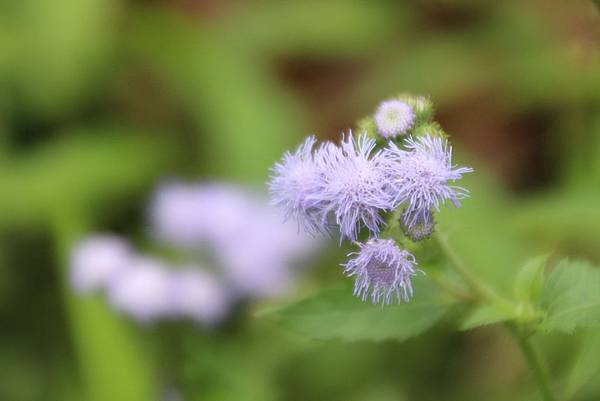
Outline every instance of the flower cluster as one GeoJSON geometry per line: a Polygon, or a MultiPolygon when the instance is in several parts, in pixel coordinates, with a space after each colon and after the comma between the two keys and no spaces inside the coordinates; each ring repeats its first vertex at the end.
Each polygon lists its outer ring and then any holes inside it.
{"type": "Polygon", "coordinates": [[[149,210],[152,236],[155,245],[165,244],[185,257],[185,263],[172,263],[137,252],[124,239],[109,235],[96,235],[83,240],[71,252],[71,285],[77,293],[84,294],[103,290],[111,306],[138,321],[148,323],[163,319],[188,319],[206,326],[214,326],[223,320],[237,301],[247,298],[258,298],[280,294],[289,288],[295,277],[295,264],[316,250],[318,243],[314,237],[298,232],[296,224],[281,225],[281,213],[268,204],[262,196],[246,189],[226,184],[189,184],[178,182],[170,182],[160,186],[154,194],[149,210]]]}
{"type": "Polygon", "coordinates": [[[230,303],[223,285],[207,271],[197,266],[171,266],[157,259],[136,253],[125,240],[115,236],[97,235],[82,240],[71,252],[71,283],[75,290],[81,295],[102,290],[106,292],[110,304],[117,310],[143,323],[148,323],[161,318],[188,318],[205,325],[215,325],[225,316],[230,303]]]}
{"type": "Polygon", "coordinates": [[[274,166],[268,186],[273,204],[281,208],[288,219],[293,219],[310,233],[339,231],[340,244],[345,238],[356,244],[364,227],[368,233],[369,240],[358,244],[359,252],[350,254],[351,259],[343,265],[345,275],[355,277],[355,294],[365,301],[369,296],[374,303],[389,304],[394,297],[399,301],[408,301],[412,293],[411,277],[418,271],[414,256],[398,246],[394,240],[379,238],[386,221],[387,212],[402,211],[398,223],[407,237],[416,242],[429,237],[435,228],[434,214],[449,200],[456,208],[469,193],[466,189],[452,184],[464,174],[471,172],[471,168],[453,166],[452,161],[452,149],[442,129],[430,120],[433,114],[431,102],[428,98],[404,94],[380,104],[372,119],[362,120],[363,131],[356,137],[351,132],[344,136],[339,145],[329,142],[318,145],[314,136],[307,138],[294,153],[286,153],[281,161],[274,166]],[[378,138],[382,138],[386,143],[378,149],[378,138]]]}

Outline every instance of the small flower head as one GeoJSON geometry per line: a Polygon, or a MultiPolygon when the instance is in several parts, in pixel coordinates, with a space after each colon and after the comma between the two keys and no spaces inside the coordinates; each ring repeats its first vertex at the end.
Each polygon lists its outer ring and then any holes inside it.
{"type": "Polygon", "coordinates": [[[129,268],[112,278],[108,288],[108,300],[114,308],[142,323],[149,323],[170,313],[171,305],[170,277],[167,268],[159,261],[145,257],[137,257],[134,262],[129,268]]]}
{"type": "Polygon", "coordinates": [[[320,194],[322,182],[322,173],[317,159],[320,157],[320,150],[315,153],[314,148],[316,141],[315,136],[310,136],[300,145],[294,153],[286,152],[281,161],[272,168],[272,176],[268,186],[273,204],[283,210],[286,219],[293,218],[304,228],[311,233],[328,232],[326,216],[321,213],[324,206],[324,201],[320,194]]]}
{"type": "Polygon", "coordinates": [[[350,133],[342,142],[339,147],[330,144],[324,148],[322,160],[324,179],[325,183],[322,196],[328,201],[327,211],[332,213],[340,230],[340,242],[345,238],[355,241],[361,228],[366,227],[372,235],[376,235],[379,231],[384,222],[380,215],[380,211],[386,211],[392,209],[392,195],[388,187],[389,161],[382,152],[373,153],[376,142],[363,134],[356,139],[350,133]]]}
{"type": "Polygon", "coordinates": [[[404,234],[416,242],[430,237],[434,230],[435,226],[435,222],[433,214],[431,210],[412,210],[408,208],[403,211],[403,212],[400,218],[400,226],[403,230],[404,234]]]}
{"type": "Polygon", "coordinates": [[[410,105],[403,101],[395,99],[382,102],[375,113],[374,118],[378,133],[387,139],[396,137],[396,136],[405,134],[413,125],[415,118],[414,112],[410,105]]]}
{"type": "Polygon", "coordinates": [[[437,137],[426,136],[415,139],[407,138],[405,145],[408,151],[399,149],[395,144],[391,144],[388,152],[390,156],[396,159],[395,170],[392,178],[395,194],[396,205],[407,203],[407,214],[414,217],[408,221],[410,229],[414,225],[416,213],[426,213],[432,210],[439,210],[440,205],[450,200],[456,207],[460,206],[460,199],[468,197],[468,191],[461,187],[451,185],[450,183],[460,179],[464,173],[473,172],[471,168],[453,166],[451,161],[452,149],[447,140],[437,137]]]}
{"type": "Polygon", "coordinates": [[[125,241],[115,236],[103,235],[96,235],[83,240],[72,250],[70,257],[70,278],[71,284],[75,291],[81,294],[87,293],[104,288],[113,276],[127,268],[133,256],[133,252],[125,241]]]}
{"type": "Polygon", "coordinates": [[[224,184],[210,184],[171,182],[162,185],[157,189],[151,202],[150,215],[153,233],[162,240],[183,248],[192,248],[204,243],[227,241],[237,231],[241,220],[249,213],[245,194],[236,187],[224,184]]]}
{"type": "Polygon", "coordinates": [[[170,283],[171,298],[170,296],[171,308],[170,313],[175,317],[189,318],[198,323],[209,326],[213,326],[221,322],[228,312],[230,305],[230,299],[228,291],[216,278],[206,271],[201,270],[195,267],[191,267],[171,272],[170,283]]]}
{"type": "Polygon", "coordinates": [[[411,279],[416,273],[416,262],[414,256],[407,251],[399,248],[392,239],[371,239],[365,243],[361,243],[359,252],[347,255],[353,257],[343,266],[345,275],[355,277],[354,295],[365,301],[370,297],[373,303],[385,305],[390,304],[395,297],[398,302],[409,301],[413,291],[411,279]]]}

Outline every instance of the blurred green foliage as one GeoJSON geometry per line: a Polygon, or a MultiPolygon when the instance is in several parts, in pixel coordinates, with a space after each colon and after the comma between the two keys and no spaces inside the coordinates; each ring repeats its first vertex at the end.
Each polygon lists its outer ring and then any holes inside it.
{"type": "MultiPolygon", "coordinates": [[[[404,90],[431,95],[442,123],[471,156],[458,155],[477,169],[465,184],[473,193],[462,209],[444,211],[439,220],[451,243],[479,277],[504,296],[548,306],[542,328],[566,331],[597,318],[596,292],[570,293],[571,280],[597,282],[597,268],[582,263],[573,265],[581,275],[560,275],[566,266],[558,266],[544,289],[538,287],[536,266],[522,267],[527,258],[551,250],[550,261],[566,256],[599,262],[600,198],[600,16],[590,2],[355,2],[351,1],[255,2],[11,0],[0,2],[0,292],[0,318],[0,400],[155,400],[175,388],[188,400],[506,400],[529,400],[537,398],[520,357],[495,326],[462,333],[451,332],[447,318],[457,311],[422,297],[405,316],[392,309],[380,313],[387,334],[373,335],[372,309],[355,301],[347,311],[334,311],[328,302],[350,294],[328,289],[328,297],[275,306],[280,323],[310,335],[315,329],[329,337],[402,339],[433,327],[429,333],[406,342],[309,342],[254,316],[254,310],[246,310],[216,334],[185,327],[142,329],[120,319],[95,299],[83,300],[72,295],[64,276],[66,253],[75,240],[90,230],[113,230],[140,240],[145,197],[159,179],[174,175],[204,179],[230,179],[261,186],[273,161],[316,126],[322,136],[333,137],[373,110],[379,100],[404,90]],[[566,327],[556,327],[553,315],[569,312],[574,316],[566,327]],[[435,309],[433,314],[420,316],[422,308],[435,309]],[[315,321],[314,310],[329,312],[315,321]],[[586,307],[596,314],[579,314],[586,307]]],[[[559,332],[534,338],[548,355],[551,377],[566,399],[597,400],[600,393],[599,331],[590,327],[568,338],[559,332]]],[[[309,294],[343,280],[329,257],[320,270],[299,289],[309,294]]],[[[474,310],[464,329],[513,318],[500,310],[474,310]]],[[[442,268],[431,263],[424,267],[433,278],[442,268]]]]}

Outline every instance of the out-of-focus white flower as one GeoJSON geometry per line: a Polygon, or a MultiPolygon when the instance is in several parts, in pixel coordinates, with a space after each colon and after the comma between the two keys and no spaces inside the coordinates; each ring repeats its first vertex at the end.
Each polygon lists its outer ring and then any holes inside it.
{"type": "Polygon", "coordinates": [[[294,276],[292,271],[296,262],[309,254],[316,248],[318,241],[304,232],[300,233],[297,222],[284,223],[284,217],[278,209],[270,205],[265,197],[241,187],[222,183],[196,184],[171,183],[162,186],[157,190],[152,203],[151,214],[154,230],[160,237],[180,246],[203,248],[211,251],[215,260],[223,269],[224,275],[229,284],[239,296],[262,297],[280,293],[289,287],[294,276]]]}
{"type": "Polygon", "coordinates": [[[171,314],[175,317],[189,318],[201,324],[212,326],[219,323],[225,317],[229,310],[231,303],[228,291],[220,281],[208,272],[195,267],[190,267],[184,269],[172,272],[170,278],[171,284],[171,314]]]}
{"type": "Polygon", "coordinates": [[[266,199],[256,194],[250,194],[246,194],[251,199],[252,209],[251,214],[241,221],[236,237],[231,237],[230,241],[216,248],[217,258],[221,263],[227,279],[239,296],[260,297],[267,297],[281,294],[290,288],[300,268],[299,262],[308,258],[319,246],[319,240],[325,239],[320,235],[314,237],[299,229],[298,224],[293,221],[283,222],[284,218],[282,213],[277,209],[269,205],[266,199]]]}
{"type": "Polygon", "coordinates": [[[108,287],[108,299],[112,306],[119,311],[143,323],[149,323],[156,319],[169,314],[171,310],[171,290],[170,273],[166,266],[159,261],[146,257],[136,257],[128,269],[123,270],[120,274],[113,276],[108,287]]]}
{"type": "Polygon", "coordinates": [[[87,238],[78,243],[71,252],[70,259],[70,281],[73,288],[77,293],[84,294],[97,290],[103,289],[115,274],[122,272],[131,262],[133,255],[132,251],[128,244],[119,237],[107,235],[96,235],[87,238]]]}
{"type": "Polygon", "coordinates": [[[233,186],[218,184],[190,184],[178,182],[171,182],[160,186],[156,191],[150,206],[150,218],[153,231],[160,239],[182,247],[198,247],[207,243],[219,243],[229,240],[239,227],[241,220],[247,218],[247,200],[242,192],[233,186]]]}

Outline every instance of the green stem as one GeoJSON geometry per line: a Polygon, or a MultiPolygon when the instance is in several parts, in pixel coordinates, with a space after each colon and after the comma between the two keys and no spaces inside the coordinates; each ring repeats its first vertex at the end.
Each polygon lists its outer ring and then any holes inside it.
{"type": "Polygon", "coordinates": [[[552,393],[550,383],[546,372],[538,355],[530,341],[529,337],[520,331],[514,323],[507,323],[506,325],[515,339],[533,375],[542,396],[545,401],[556,401],[556,399],[552,393]]]}
{"type": "Polygon", "coordinates": [[[69,251],[87,230],[88,215],[79,212],[74,208],[63,208],[54,213],[53,223],[54,235],[56,241],[58,274],[63,284],[62,292],[69,321],[71,333],[81,368],[87,399],[94,401],[124,400],[133,401],[145,401],[154,398],[156,392],[152,368],[153,362],[147,350],[141,347],[136,333],[110,310],[103,301],[92,297],[76,297],[66,283],[68,275],[67,267],[69,251]]]}
{"type": "MultiPolygon", "coordinates": [[[[458,256],[450,245],[444,233],[437,231],[435,235],[437,241],[442,251],[448,259],[452,268],[464,281],[471,289],[474,295],[478,296],[482,301],[493,302],[502,305],[508,305],[505,300],[471,274],[460,257],[458,256]]],[[[513,323],[509,321],[506,325],[517,342],[524,357],[537,383],[544,400],[547,401],[554,401],[556,400],[551,391],[548,378],[540,360],[528,337],[518,329],[518,327],[513,323]]]]}
{"type": "Polygon", "coordinates": [[[475,295],[483,300],[492,301],[498,301],[502,299],[491,289],[483,284],[474,276],[469,271],[462,260],[455,252],[450,245],[445,234],[438,230],[434,235],[442,251],[446,256],[450,262],[450,264],[453,269],[471,289],[475,295]]]}
{"type": "Polygon", "coordinates": [[[428,277],[441,289],[445,291],[451,295],[466,302],[472,303],[476,301],[472,294],[466,292],[462,289],[446,280],[440,275],[434,274],[429,274],[428,277]]]}

